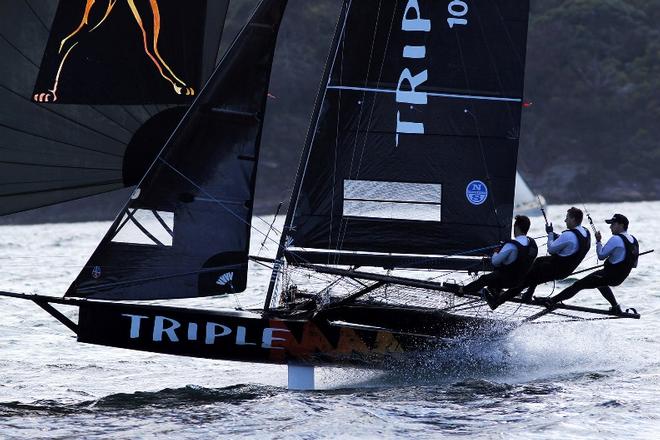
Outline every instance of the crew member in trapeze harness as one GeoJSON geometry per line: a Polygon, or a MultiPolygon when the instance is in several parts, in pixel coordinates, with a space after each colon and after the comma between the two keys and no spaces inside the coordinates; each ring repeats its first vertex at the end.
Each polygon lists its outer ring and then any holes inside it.
{"type": "Polygon", "coordinates": [[[448,290],[460,294],[473,294],[480,291],[486,300],[490,302],[494,298],[492,292],[498,292],[502,289],[517,286],[531,267],[538,253],[538,248],[536,242],[526,235],[530,228],[530,218],[520,215],[515,217],[514,228],[514,239],[507,241],[498,252],[494,253],[491,259],[494,271],[481,277],[474,281],[464,286],[448,283],[443,285],[448,290]]]}
{"type": "Polygon", "coordinates": [[[639,244],[635,237],[627,232],[629,224],[628,218],[621,214],[615,214],[612,218],[606,221],[610,226],[612,236],[604,246],[602,245],[600,231],[595,234],[598,258],[605,261],[603,269],[593,273],[574,283],[555,296],[544,301],[548,308],[552,308],[558,303],[571,298],[581,290],[597,288],[610,304],[612,312],[621,314],[622,311],[610,287],[620,285],[637,265],[639,254],[639,244]]]}
{"type": "Polygon", "coordinates": [[[566,278],[575,270],[584,259],[590,248],[590,232],[581,225],[583,218],[583,213],[580,209],[573,207],[568,209],[565,221],[567,230],[558,235],[553,231],[552,223],[545,228],[548,235],[548,250],[549,256],[538,257],[530,270],[519,285],[504,292],[489,302],[490,307],[494,310],[502,304],[518,295],[527,287],[522,299],[527,302],[531,302],[534,291],[539,284],[566,278]]]}

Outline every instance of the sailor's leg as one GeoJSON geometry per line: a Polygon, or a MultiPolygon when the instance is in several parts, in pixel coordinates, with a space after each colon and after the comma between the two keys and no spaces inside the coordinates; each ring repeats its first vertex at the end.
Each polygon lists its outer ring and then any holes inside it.
{"type": "Polygon", "coordinates": [[[543,284],[558,279],[557,269],[551,257],[540,257],[535,263],[527,278],[527,282],[529,286],[522,296],[522,299],[527,302],[531,301],[536,288],[539,284],[543,284]]]}
{"type": "Polygon", "coordinates": [[[582,279],[577,281],[567,288],[565,289],[555,296],[551,298],[551,301],[555,303],[564,301],[573,297],[581,290],[601,287],[606,285],[604,278],[604,271],[601,270],[591,274],[582,279]]]}
{"type": "Polygon", "coordinates": [[[546,280],[550,276],[551,266],[549,257],[542,257],[538,258],[525,278],[525,281],[520,285],[528,287],[522,295],[522,299],[527,302],[531,301],[537,285],[547,281],[546,280]]]}
{"type": "Polygon", "coordinates": [[[537,284],[531,284],[527,289],[522,295],[521,297],[523,301],[527,302],[531,302],[533,298],[537,284]]]}
{"type": "Polygon", "coordinates": [[[493,272],[488,274],[487,274],[480,277],[476,280],[466,285],[463,289],[463,293],[469,294],[473,294],[478,292],[484,287],[491,285],[496,282],[499,278],[499,274],[493,272]]]}
{"type": "Polygon", "coordinates": [[[493,310],[508,301],[509,301],[519,295],[528,284],[530,282],[528,274],[524,279],[517,282],[511,280],[507,280],[510,282],[505,282],[501,287],[509,289],[502,292],[501,290],[494,296],[490,302],[493,310]]]}
{"type": "Polygon", "coordinates": [[[507,290],[503,292],[498,296],[494,302],[495,308],[499,307],[499,306],[508,301],[509,301],[519,295],[522,291],[524,287],[516,287],[507,290]]]}
{"type": "Polygon", "coordinates": [[[575,295],[581,290],[587,288],[585,284],[585,279],[588,283],[587,276],[583,279],[575,282],[555,296],[551,298],[551,301],[557,303],[571,298],[575,295]]]}
{"type": "Polygon", "coordinates": [[[613,293],[612,289],[608,286],[599,286],[598,289],[605,299],[609,302],[613,309],[617,307],[618,303],[613,293]]]}

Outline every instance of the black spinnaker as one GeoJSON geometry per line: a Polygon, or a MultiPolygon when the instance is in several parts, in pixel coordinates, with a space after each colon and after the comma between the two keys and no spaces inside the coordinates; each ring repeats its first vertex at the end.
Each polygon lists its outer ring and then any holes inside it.
{"type": "Polygon", "coordinates": [[[24,1],[0,2],[0,127],[0,216],[135,185],[160,149],[215,66],[229,0],[190,0],[138,2],[108,0],[24,1]]]}

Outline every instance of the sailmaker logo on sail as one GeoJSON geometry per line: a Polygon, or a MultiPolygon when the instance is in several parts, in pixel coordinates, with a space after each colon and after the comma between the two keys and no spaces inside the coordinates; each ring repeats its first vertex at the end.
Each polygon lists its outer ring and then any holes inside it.
{"type": "Polygon", "coordinates": [[[479,205],[483,204],[486,200],[488,196],[488,188],[485,183],[479,180],[474,180],[469,183],[466,189],[466,196],[469,202],[473,205],[479,205]]]}
{"type": "MultiPolygon", "coordinates": [[[[414,105],[426,105],[428,101],[427,92],[416,90],[428,80],[428,68],[414,75],[410,68],[405,67],[400,74],[396,91],[396,104],[409,104],[409,110],[414,110],[414,105]]],[[[431,20],[423,18],[418,0],[408,0],[404,9],[401,30],[406,33],[431,33],[431,20]]],[[[447,25],[452,29],[456,26],[464,26],[468,24],[467,18],[463,18],[468,12],[468,4],[461,0],[452,0],[447,7],[448,16],[447,25]]],[[[400,134],[425,134],[424,123],[402,118],[401,107],[397,111],[396,144],[398,148],[400,134]]],[[[407,61],[425,61],[427,56],[426,45],[420,45],[408,44],[404,46],[402,56],[407,61]]]]}

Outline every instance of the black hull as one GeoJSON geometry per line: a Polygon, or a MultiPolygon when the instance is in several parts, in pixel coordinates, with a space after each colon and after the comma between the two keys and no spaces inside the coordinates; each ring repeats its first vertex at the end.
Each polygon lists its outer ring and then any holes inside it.
{"type": "MultiPolygon", "coordinates": [[[[405,361],[421,354],[436,351],[467,338],[488,338],[506,333],[519,326],[552,312],[538,304],[541,311],[518,322],[514,322],[458,315],[431,309],[355,303],[327,308],[321,311],[276,309],[266,313],[262,310],[255,311],[221,310],[216,311],[62,298],[0,291],[0,296],[33,301],[78,335],[78,342],[158,353],[222,360],[277,364],[295,363],[316,366],[349,365],[374,368],[387,367],[390,362],[405,361]],[[55,308],[53,304],[77,306],[80,312],[77,325],[55,308]]],[[[557,305],[556,310],[593,314],[601,317],[581,319],[640,319],[640,315],[632,309],[619,315],[609,311],[570,305],[557,305]]]]}
{"type": "Polygon", "coordinates": [[[224,360],[279,364],[292,362],[310,365],[350,365],[379,368],[392,360],[400,360],[413,354],[440,348],[454,338],[466,335],[484,334],[496,328],[493,321],[463,317],[435,311],[383,307],[351,306],[320,313],[309,319],[293,319],[273,316],[267,317],[263,313],[227,310],[213,312],[178,308],[87,301],[81,305],[77,333],[79,342],[167,354],[224,360]]]}

